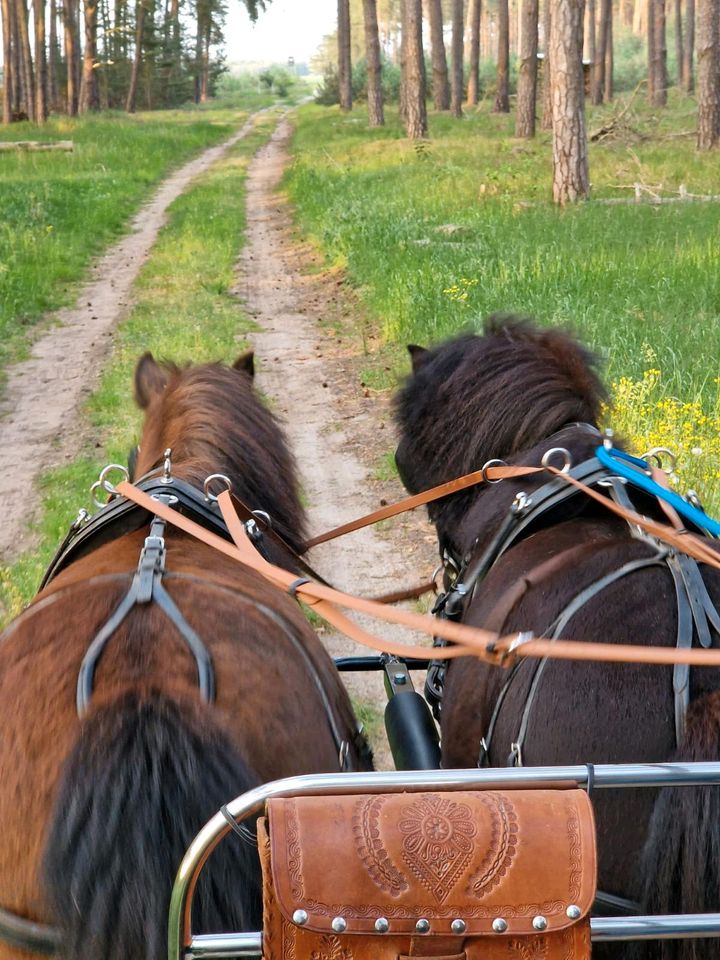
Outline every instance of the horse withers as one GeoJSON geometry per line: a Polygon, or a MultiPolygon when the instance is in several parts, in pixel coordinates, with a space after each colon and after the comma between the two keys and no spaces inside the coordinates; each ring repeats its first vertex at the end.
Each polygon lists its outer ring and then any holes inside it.
{"type": "MultiPolygon", "coordinates": [[[[162,960],[166,955],[166,922],[171,886],[180,860],[197,831],[224,803],[258,783],[295,774],[371,767],[349,700],[332,662],[295,603],[254,572],[170,526],[163,530],[146,512],[117,501],[105,510],[112,521],[55,568],[51,581],[3,635],[0,644],[0,824],[0,908],[23,920],[57,926],[62,954],[75,960],[162,960]]],[[[136,471],[161,496],[187,509],[179,490],[184,488],[205,523],[213,509],[201,494],[208,474],[223,474],[240,500],[270,516],[275,531],[296,551],[302,549],[304,520],[293,461],[278,424],[253,391],[251,354],[242,356],[233,368],[218,364],[182,367],[156,362],[149,353],[138,362],[135,377],[136,398],[145,415],[136,471]]],[[[253,838],[232,833],[212,856],[193,919],[200,930],[256,929],[261,923],[259,868],[253,838]]],[[[268,540],[264,548],[289,567],[288,554],[268,540]]],[[[2,944],[0,957],[28,956],[2,944]]]]}
{"type": "MultiPolygon", "coordinates": [[[[443,614],[500,632],[531,631],[537,636],[662,645],[718,644],[719,572],[676,555],[547,472],[472,488],[429,505],[450,584],[465,580],[468,594],[449,589],[443,614]]],[[[593,356],[568,333],[535,327],[527,320],[498,316],[489,319],[484,336],[464,335],[430,350],[410,346],[413,373],[395,401],[400,437],[396,458],[403,483],[413,494],[500,460],[512,465],[539,466],[549,450],[550,464],[567,467],[622,504],[632,495],[593,459],[602,439],[597,427],[604,392],[593,356]]],[[[442,762],[447,767],[645,762],[720,759],[720,670],[696,668],[688,675],[669,667],[523,660],[511,672],[466,658],[448,661],[441,691],[442,762]]],[[[662,913],[711,912],[720,909],[720,797],[715,787],[604,791],[595,795],[599,848],[599,886],[609,911],[662,913]]],[[[647,944],[648,956],[699,960],[714,955],[712,940],[647,944]]],[[[665,520],[656,500],[646,495],[638,505],[643,513],[665,520]]]]}

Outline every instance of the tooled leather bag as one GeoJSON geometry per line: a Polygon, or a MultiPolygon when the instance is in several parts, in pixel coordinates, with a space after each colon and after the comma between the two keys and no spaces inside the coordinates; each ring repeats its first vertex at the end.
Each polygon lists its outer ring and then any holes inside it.
{"type": "Polygon", "coordinates": [[[257,830],[263,873],[264,922],[263,951],[264,960],[394,960],[417,956],[459,960],[586,960],[591,953],[589,915],[596,888],[596,853],[594,819],[588,796],[579,789],[511,789],[468,792],[394,794],[271,799],[257,830]]]}

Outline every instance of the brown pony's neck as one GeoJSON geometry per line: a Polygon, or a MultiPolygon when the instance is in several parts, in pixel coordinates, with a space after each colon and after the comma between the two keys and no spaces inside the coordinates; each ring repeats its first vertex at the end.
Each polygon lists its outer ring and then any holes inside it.
{"type": "Polygon", "coordinates": [[[230,480],[233,492],[252,509],[265,510],[271,517],[275,530],[298,551],[304,539],[305,516],[299,498],[295,464],[279,425],[254,391],[248,375],[217,364],[186,368],[168,367],[167,387],[147,409],[137,470],[139,476],[163,463],[163,451],[170,447],[173,475],[201,489],[209,474],[223,474],[230,480]]]}

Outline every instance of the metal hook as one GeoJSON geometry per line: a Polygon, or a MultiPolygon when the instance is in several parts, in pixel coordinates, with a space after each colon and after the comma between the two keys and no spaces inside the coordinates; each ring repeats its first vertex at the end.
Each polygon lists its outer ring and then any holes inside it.
{"type": "Polygon", "coordinates": [[[163,455],[164,459],[163,468],[163,473],[159,481],[164,484],[170,484],[173,482],[172,475],[172,448],[166,448],[163,455]]]}

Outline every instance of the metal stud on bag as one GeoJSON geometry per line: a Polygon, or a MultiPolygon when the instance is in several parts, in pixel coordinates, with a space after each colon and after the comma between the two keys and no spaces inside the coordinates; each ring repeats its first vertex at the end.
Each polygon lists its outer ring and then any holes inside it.
{"type": "Polygon", "coordinates": [[[570,904],[566,910],[566,914],[570,919],[575,920],[580,918],[582,912],[580,907],[575,904],[570,904]]]}
{"type": "Polygon", "coordinates": [[[389,921],[384,917],[379,917],[375,922],[374,926],[377,932],[382,933],[386,933],[389,929],[389,921]]]}
{"type": "Polygon", "coordinates": [[[508,925],[505,919],[498,917],[493,920],[492,927],[493,931],[497,933],[503,933],[507,931],[508,925]]]}
{"type": "Polygon", "coordinates": [[[424,918],[420,918],[416,923],[416,932],[423,934],[430,932],[430,924],[428,920],[424,918]]]}
{"type": "Polygon", "coordinates": [[[294,923],[301,926],[307,923],[308,919],[308,913],[303,909],[298,909],[293,912],[292,918],[294,923]]]}
{"type": "Polygon", "coordinates": [[[548,924],[547,919],[543,916],[540,915],[535,917],[532,922],[532,925],[535,930],[542,931],[546,929],[548,924]]]}
{"type": "Polygon", "coordinates": [[[343,933],[347,927],[347,923],[345,919],[340,916],[336,916],[332,921],[331,925],[333,930],[337,933],[343,933]]]}
{"type": "Polygon", "coordinates": [[[464,933],[466,929],[466,925],[465,921],[460,918],[454,919],[451,924],[451,930],[453,934],[460,934],[464,933]]]}

